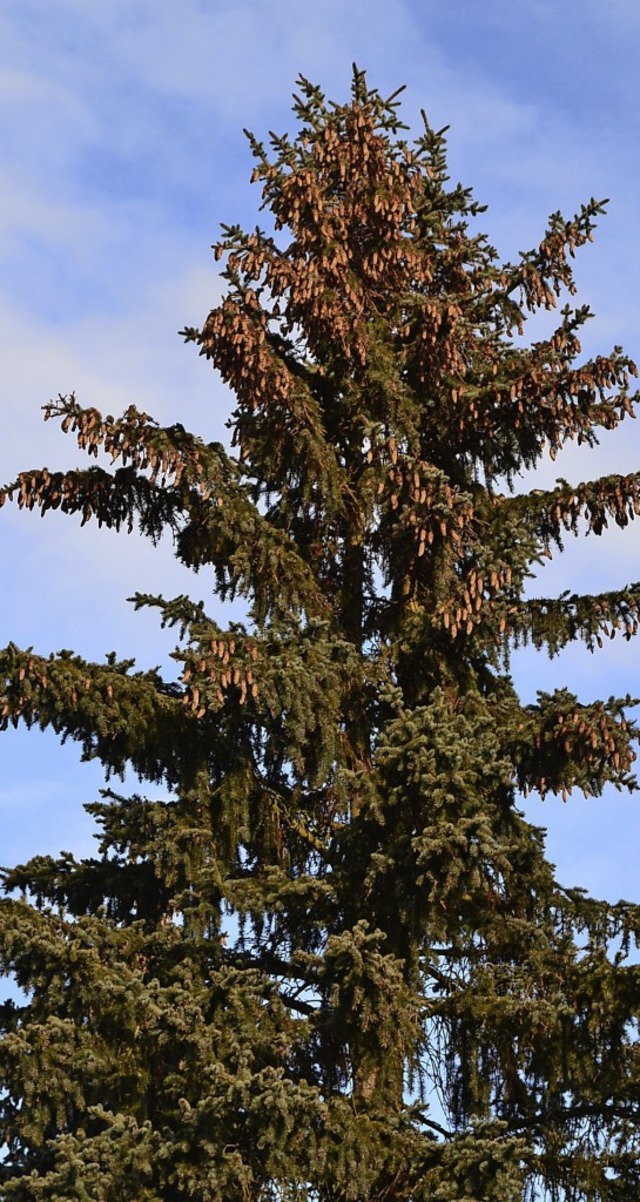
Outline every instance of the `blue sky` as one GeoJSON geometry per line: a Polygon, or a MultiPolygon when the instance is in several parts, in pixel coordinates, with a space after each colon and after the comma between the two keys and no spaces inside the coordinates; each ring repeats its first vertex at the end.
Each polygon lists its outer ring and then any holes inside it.
{"type": "MultiPolygon", "coordinates": [[[[40,408],[51,396],[75,390],[81,401],[117,413],[132,402],[164,421],[179,420],[207,438],[222,438],[230,401],[223,387],[176,331],[201,321],[221,293],[209,248],[221,221],[255,225],[260,196],[248,183],[251,163],[242,127],[261,135],[291,128],[290,95],[299,71],[318,82],[335,100],[346,98],[354,59],[383,93],[405,83],[404,119],[415,122],[423,106],[435,126],[450,124],[450,171],[490,206],[482,224],[505,258],[536,244],[551,210],[571,212],[592,195],[611,198],[608,216],[576,267],[581,296],[598,314],[583,343],[590,354],[620,343],[640,361],[640,242],[638,235],[640,78],[637,70],[640,18],[638,0],[399,0],[165,0],[5,0],[0,11],[0,417],[0,480],[5,484],[26,466],[68,467],[80,461],[72,443],[41,418],[40,408]]],[[[44,522],[6,506],[0,516],[3,586],[0,595],[0,646],[11,640],[46,652],[68,646],[93,659],[114,648],[145,666],[165,661],[173,639],[158,631],[152,615],[133,614],[125,599],[137,589],[212,597],[206,577],[190,577],[173,562],[168,544],[156,551],[136,536],[113,536],[51,513],[44,522]]],[[[80,806],[95,797],[102,780],[97,765],[79,765],[76,749],[37,732],[9,732],[0,738],[0,863],[8,864],[39,851],[92,850],[91,827],[80,806]]],[[[530,816],[549,829],[549,851],[565,884],[583,884],[602,896],[640,898],[636,867],[640,798],[614,795],[602,799],[528,802],[530,816]]],[[[639,645],[615,641],[596,657],[573,647],[550,663],[543,654],[519,653],[512,664],[524,696],[564,683],[585,699],[638,691],[639,645]]],[[[599,540],[569,540],[565,556],[549,565],[534,590],[605,589],[640,577],[638,532],[632,527],[599,540]]],[[[593,453],[569,451],[542,473],[538,483],[550,483],[560,474],[572,480],[640,468],[640,430],[630,424],[593,453]]]]}

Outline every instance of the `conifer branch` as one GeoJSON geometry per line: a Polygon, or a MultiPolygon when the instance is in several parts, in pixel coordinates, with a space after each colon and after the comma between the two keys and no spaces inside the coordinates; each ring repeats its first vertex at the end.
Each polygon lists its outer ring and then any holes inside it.
{"type": "Polygon", "coordinates": [[[496,522],[516,519],[534,532],[547,547],[553,542],[562,547],[562,531],[578,534],[582,531],[599,535],[607,528],[610,518],[622,529],[640,513],[640,472],[623,476],[616,474],[572,486],[565,481],[559,481],[559,486],[552,490],[537,490],[510,498],[499,497],[496,504],[496,522]]]}
{"type": "Polygon", "coordinates": [[[613,639],[617,634],[629,641],[638,631],[640,607],[640,584],[634,583],[622,589],[599,594],[564,594],[559,598],[534,598],[506,608],[503,620],[507,631],[515,646],[530,643],[538,649],[544,648],[553,656],[569,643],[581,639],[591,652],[597,647],[602,648],[604,638],[613,639]]]}
{"type": "MultiPolygon", "coordinates": [[[[164,780],[172,786],[181,782],[181,770],[173,748],[172,730],[180,729],[195,753],[198,741],[192,720],[181,703],[181,690],[175,685],[166,684],[156,671],[129,674],[133,661],[116,662],[114,658],[105,665],[90,663],[66,651],[45,658],[10,645],[0,652],[0,730],[22,722],[28,727],[37,724],[42,729],[50,727],[64,740],[71,738],[79,742],[85,759],[99,758],[108,771],[121,775],[129,762],[142,777],[154,781],[164,780]]],[[[197,760],[194,754],[191,772],[195,771],[197,760]]]]}
{"type": "Polygon", "coordinates": [[[94,517],[100,526],[104,525],[117,531],[124,527],[130,533],[133,529],[136,516],[141,531],[157,542],[165,528],[175,529],[179,507],[177,498],[134,472],[131,467],[123,468],[112,474],[95,465],[87,470],[51,473],[46,469],[22,472],[14,482],[0,491],[0,508],[6,500],[15,500],[19,508],[30,510],[40,509],[41,514],[60,508],[62,513],[82,513],[82,526],[94,517]]]}
{"type": "Polygon", "coordinates": [[[601,795],[605,783],[612,783],[618,788],[634,789],[638,783],[630,770],[637,757],[632,745],[638,734],[637,724],[625,717],[625,708],[636,703],[629,697],[583,705],[566,688],[551,694],[540,693],[538,705],[523,708],[516,737],[511,747],[519,788],[525,791],[535,789],[544,797],[547,792],[560,793],[565,800],[573,788],[578,788],[586,795],[601,795]]]}

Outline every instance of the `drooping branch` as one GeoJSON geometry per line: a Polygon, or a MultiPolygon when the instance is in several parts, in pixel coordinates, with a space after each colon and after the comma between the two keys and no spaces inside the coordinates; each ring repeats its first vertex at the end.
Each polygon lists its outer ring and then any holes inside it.
{"type": "Polygon", "coordinates": [[[46,468],[22,472],[14,482],[0,491],[0,507],[7,500],[16,502],[19,508],[31,510],[38,508],[43,516],[49,510],[59,509],[66,514],[82,513],[82,526],[94,517],[100,526],[104,525],[117,531],[123,527],[131,533],[136,519],[142,532],[157,541],[165,529],[175,529],[180,506],[179,497],[137,474],[132,467],[121,468],[112,474],[99,467],[95,466],[85,470],[51,473],[46,468]]]}
{"type": "Polygon", "coordinates": [[[69,429],[77,428],[79,443],[93,455],[102,447],[128,463],[112,473],[96,465],[86,470],[52,473],[45,468],[20,473],[16,481],[0,490],[0,508],[6,500],[15,501],[21,508],[81,513],[83,524],[95,517],[99,525],[131,531],[137,521],[141,532],[157,541],[166,530],[173,534],[179,559],[192,568],[213,567],[222,596],[253,596],[256,615],[296,608],[316,616],[327,614],[328,606],[312,570],[287,532],[262,515],[250,496],[250,487],[238,480],[237,466],[216,443],[208,448],[182,431],[175,441],[175,428],[163,431],[151,426],[146,416],[130,410],[122,422],[102,421],[97,410],[79,408],[74,399],[61,399],[50,411],[64,414],[69,429]],[[139,415],[144,436],[140,445],[130,444],[139,415]]]}
{"type": "Polygon", "coordinates": [[[638,731],[636,723],[626,717],[625,708],[636,704],[631,697],[583,705],[566,688],[550,694],[540,692],[538,705],[523,707],[510,749],[519,788],[526,792],[534,788],[544,797],[547,792],[560,793],[564,799],[576,787],[586,795],[600,795],[605,784],[612,783],[618,788],[633,789],[638,784],[631,770],[637,756],[633,747],[638,731]]]}
{"type": "Polygon", "coordinates": [[[203,500],[232,484],[238,477],[237,464],[229,457],[220,443],[204,444],[200,438],[191,434],[179,423],[162,428],[147,414],[130,405],[121,418],[105,417],[95,408],[80,406],[73,393],[50,402],[44,408],[45,420],[60,418],[63,432],[75,434],[79,448],[95,458],[101,450],[110,456],[112,464],[119,460],[139,471],[148,472],[148,478],[152,484],[179,486],[182,480],[198,491],[203,500]]]}
{"type": "Polygon", "coordinates": [[[553,542],[561,546],[563,530],[577,535],[582,531],[599,535],[607,528],[610,518],[622,529],[640,513],[640,472],[624,475],[615,474],[573,486],[564,480],[559,481],[559,487],[551,490],[538,490],[508,498],[500,497],[496,512],[496,522],[512,516],[532,530],[548,545],[553,542]]]}
{"type": "Polygon", "coordinates": [[[596,646],[602,648],[604,638],[612,639],[618,634],[628,640],[638,632],[640,611],[640,583],[633,583],[622,589],[599,594],[564,594],[558,598],[534,598],[515,605],[503,607],[501,622],[505,634],[516,646],[530,642],[537,649],[545,648],[552,656],[571,642],[582,640],[592,652],[596,646]]]}
{"type": "Polygon", "coordinates": [[[116,662],[114,658],[102,665],[90,663],[66,651],[46,658],[10,645],[0,652],[0,730],[23,723],[52,729],[64,739],[71,738],[80,743],[85,759],[98,758],[108,771],[122,775],[128,763],[144,778],[173,785],[189,783],[186,777],[197,772],[202,761],[202,749],[196,723],[182,702],[182,688],[164,682],[157,671],[130,673],[132,661],[116,662]],[[192,749],[191,757],[185,758],[178,750],[177,731],[181,741],[192,749]]]}

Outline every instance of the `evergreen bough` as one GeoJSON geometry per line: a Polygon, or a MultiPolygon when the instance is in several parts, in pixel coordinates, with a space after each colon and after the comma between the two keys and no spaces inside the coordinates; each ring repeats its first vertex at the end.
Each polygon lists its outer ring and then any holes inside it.
{"type": "Polygon", "coordinates": [[[61,397],[46,409],[90,456],[106,452],[115,468],[23,472],[0,496],[44,513],[50,507],[156,538],[169,529],[181,563],[212,574],[218,599],[245,598],[247,621],[224,627],[186,597],[135,596],[179,632],[177,681],[110,656],[100,665],[66,652],[46,658],[10,645],[0,653],[1,724],[49,727],[117,777],[128,767],[171,800],[106,791],[88,808],[102,828],[96,858],[40,856],[5,872],[0,917],[0,967],[24,991],[1,1007],[0,1182],[4,1202],[232,1202],[244,1200],[511,1202],[537,1198],[626,1202],[640,1193],[639,906],[605,903],[557,883],[540,831],[517,808],[521,792],[600,794],[606,784],[631,788],[635,725],[624,716],[630,698],[585,704],[563,689],[521,705],[508,672],[508,648],[528,641],[553,653],[574,640],[593,645],[637,632],[640,584],[603,594],[527,600],[525,582],[569,531],[624,526],[640,511],[640,473],[516,495],[513,480],[574,439],[588,447],[633,411],[635,364],[619,349],[583,362],[578,336],[590,310],[574,306],[571,261],[604,207],[593,199],[569,222],[556,212],[538,248],[505,265],[471,223],[480,210],[468,190],[447,183],[444,136],[425,125],[417,141],[406,140],[396,94],[385,101],[355,70],[350,103],[335,105],[303,78],[296,98],[297,136],[250,141],[272,233],[225,227],[215,255],[225,260],[226,295],[201,328],[184,331],[236,394],[232,453],[175,425],[164,428],[132,406],[118,419],[61,397]],[[562,299],[555,333],[532,343],[521,337],[528,316],[562,299]]]}

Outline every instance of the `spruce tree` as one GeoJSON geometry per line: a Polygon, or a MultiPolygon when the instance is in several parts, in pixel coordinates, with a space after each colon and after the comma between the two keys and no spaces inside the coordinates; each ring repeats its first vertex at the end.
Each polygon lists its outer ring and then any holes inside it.
{"type": "Polygon", "coordinates": [[[224,227],[217,248],[227,293],[199,330],[184,331],[236,394],[231,451],[130,407],[117,419],[63,396],[45,409],[89,456],[108,455],[114,467],[24,471],[0,496],[43,513],[52,508],[155,539],[170,530],[180,562],[209,576],[220,602],[243,597],[247,619],[226,625],[186,597],[135,596],[177,632],[175,680],[112,656],[97,664],[65,651],[47,658],[11,645],[0,653],[2,724],[48,727],[103,765],[108,780],[133,769],[143,792],[126,797],[110,786],[88,808],[101,828],[95,858],[38,856],[5,872],[0,917],[0,965],[22,991],[1,1009],[1,1192],[5,1202],[231,1202],[243,1200],[474,1202],[629,1200],[640,1190],[639,906],[606,903],[561,885],[545,855],[543,834],[518,808],[522,793],[599,795],[607,784],[632,789],[635,728],[624,712],[630,698],[584,703],[564,688],[522,705],[508,671],[509,648],[528,641],[552,654],[576,639],[593,648],[605,637],[637,632],[640,585],[607,594],[527,600],[526,581],[570,532],[626,525],[640,509],[640,473],[518,494],[513,482],[574,439],[588,448],[634,410],[633,363],[620,349],[585,361],[578,337],[590,311],[573,303],[572,255],[590,236],[604,205],[592,200],[570,221],[555,213],[538,248],[504,264],[475,226],[480,206],[446,175],[444,134],[424,125],[415,142],[400,121],[397,94],[384,100],[355,69],[350,102],[335,105],[303,78],[295,104],[297,135],[250,141],[270,230],[224,227]],[[529,315],[558,307],[555,333],[533,342],[523,334],[529,315]]]}

